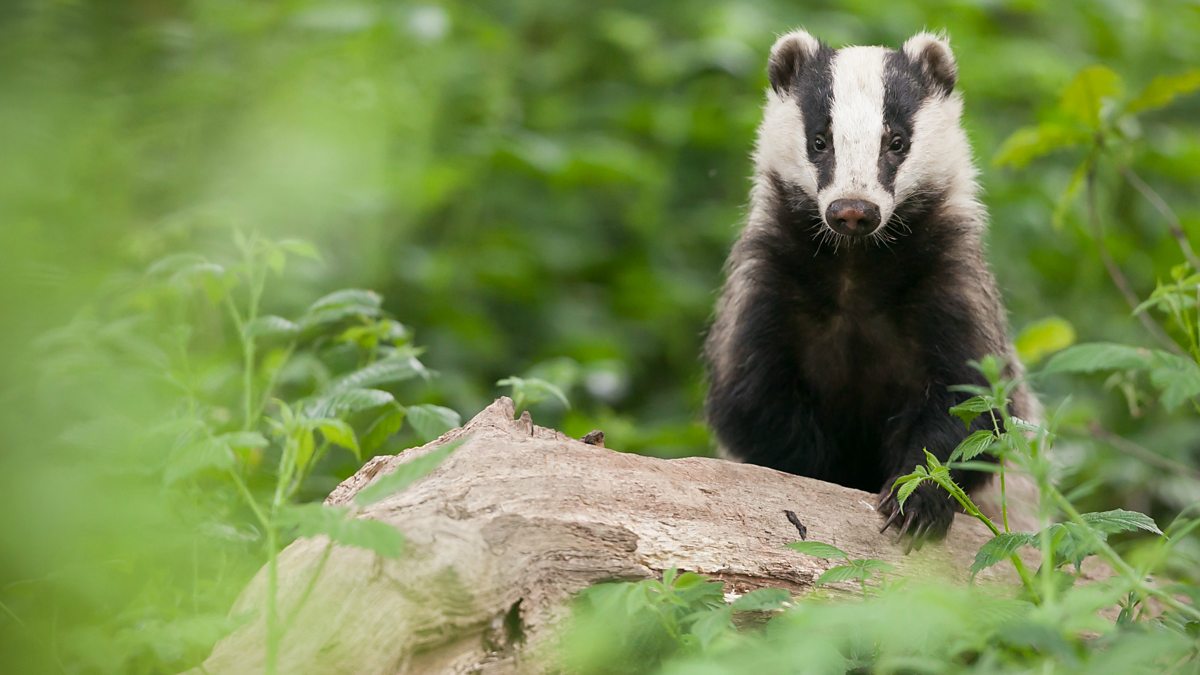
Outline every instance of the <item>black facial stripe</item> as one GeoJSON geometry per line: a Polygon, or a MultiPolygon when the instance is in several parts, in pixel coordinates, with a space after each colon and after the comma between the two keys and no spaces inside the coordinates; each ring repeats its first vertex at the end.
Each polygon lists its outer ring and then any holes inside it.
{"type": "Polygon", "coordinates": [[[894,135],[898,134],[904,139],[906,146],[911,141],[914,116],[922,103],[931,93],[923,81],[920,67],[900,51],[892,51],[886,56],[883,118],[885,130],[880,142],[879,167],[879,182],[890,191],[894,191],[896,174],[907,153],[898,155],[888,150],[894,135]]]}
{"type": "Polygon", "coordinates": [[[803,116],[806,147],[809,159],[817,169],[818,189],[824,188],[833,179],[835,164],[835,149],[829,127],[832,98],[832,63],[834,51],[823,43],[817,52],[797,75],[796,99],[803,116]],[[828,148],[822,152],[814,150],[812,141],[819,134],[824,134],[828,148]]]}

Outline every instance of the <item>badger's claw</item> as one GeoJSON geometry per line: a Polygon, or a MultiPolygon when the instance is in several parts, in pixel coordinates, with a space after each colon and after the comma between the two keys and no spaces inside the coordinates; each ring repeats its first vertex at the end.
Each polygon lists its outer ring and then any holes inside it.
{"type": "Polygon", "coordinates": [[[897,532],[897,543],[904,541],[906,554],[915,549],[919,550],[925,542],[939,540],[944,537],[953,520],[954,511],[952,499],[937,486],[929,484],[922,484],[907,498],[902,514],[894,491],[889,488],[895,481],[890,479],[880,494],[879,511],[885,518],[881,533],[894,526],[897,532]]]}

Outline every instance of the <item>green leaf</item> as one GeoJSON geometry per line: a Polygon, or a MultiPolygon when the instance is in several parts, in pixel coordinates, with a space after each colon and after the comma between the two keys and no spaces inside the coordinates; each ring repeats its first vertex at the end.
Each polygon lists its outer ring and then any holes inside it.
{"type": "Polygon", "coordinates": [[[512,397],[519,408],[539,403],[550,398],[556,399],[566,408],[570,408],[570,403],[562,390],[554,384],[539,378],[525,378],[513,376],[498,381],[496,385],[510,387],[512,391],[512,397]]]}
{"type": "Polygon", "coordinates": [[[1054,123],[1045,123],[1035,127],[1026,127],[1017,130],[1002,144],[993,161],[996,166],[1018,168],[1026,167],[1032,160],[1059,150],[1078,146],[1090,140],[1090,136],[1082,130],[1054,123]]]}
{"type": "Polygon", "coordinates": [[[1059,103],[1059,108],[1070,117],[1092,129],[1099,129],[1104,100],[1119,98],[1123,90],[1123,79],[1114,71],[1104,66],[1095,65],[1082,69],[1066,87],[1059,103]]]}
{"type": "Polygon", "coordinates": [[[1032,545],[1037,536],[1027,533],[1001,533],[983,545],[977,553],[970,569],[971,574],[975,575],[987,568],[1007,559],[1023,546],[1032,545]]]}
{"type": "Polygon", "coordinates": [[[882,560],[872,559],[859,559],[851,562],[855,565],[870,572],[891,572],[895,570],[895,566],[882,560]]]}
{"type": "Polygon", "coordinates": [[[717,607],[700,613],[692,624],[689,632],[696,638],[701,647],[707,647],[722,635],[732,632],[734,628],[732,621],[733,607],[717,607]]]}
{"type": "Polygon", "coordinates": [[[1162,392],[1161,401],[1168,411],[1175,409],[1192,398],[1200,395],[1200,365],[1191,359],[1172,354],[1161,353],[1156,360],[1160,365],[1149,372],[1151,383],[1162,392]]]}
{"type": "Polygon", "coordinates": [[[172,454],[165,468],[163,478],[165,484],[169,485],[207,470],[228,470],[234,467],[234,458],[233,449],[227,440],[218,437],[206,439],[197,443],[182,446],[172,454]]]}
{"type": "Polygon", "coordinates": [[[1081,514],[1082,519],[1091,527],[1097,530],[1108,534],[1128,531],[1143,530],[1158,534],[1163,534],[1151,517],[1141,513],[1118,509],[1102,512],[1097,512],[1081,514]]]}
{"type": "Polygon", "coordinates": [[[358,289],[346,289],[326,295],[312,304],[300,321],[302,328],[308,328],[319,324],[332,323],[351,317],[375,317],[381,314],[382,297],[373,291],[358,289]]]}
{"type": "Polygon", "coordinates": [[[145,273],[149,276],[159,276],[164,277],[169,276],[186,267],[209,262],[204,256],[194,253],[179,253],[165,256],[151,264],[145,273]]]}
{"type": "Polygon", "coordinates": [[[288,253],[301,257],[310,259],[316,261],[320,261],[321,257],[315,245],[307,240],[292,238],[277,241],[276,245],[288,253]]]}
{"type": "Polygon", "coordinates": [[[309,313],[341,307],[368,307],[379,309],[382,304],[382,296],[373,291],[361,289],[343,289],[326,295],[314,302],[308,309],[309,313]]]}
{"type": "Polygon", "coordinates": [[[376,477],[374,481],[356,495],[355,502],[361,506],[370,505],[406,488],[433,471],[453,452],[465,441],[459,440],[439,447],[401,463],[391,472],[376,477]]]}
{"type": "Polygon", "coordinates": [[[962,420],[967,427],[981,414],[989,412],[994,409],[994,404],[989,398],[981,396],[974,396],[950,408],[949,412],[962,420]]]}
{"type": "Polygon", "coordinates": [[[298,470],[301,475],[304,473],[315,452],[315,442],[312,432],[308,429],[303,427],[293,431],[290,441],[294,452],[294,460],[298,470]]]}
{"type": "Polygon", "coordinates": [[[1182,73],[1171,75],[1160,75],[1154,78],[1126,107],[1127,112],[1134,113],[1163,108],[1170,104],[1177,98],[1200,90],[1200,68],[1193,68],[1182,73]]]}
{"type": "Polygon", "coordinates": [[[917,467],[918,471],[899,478],[893,486],[897,491],[897,502],[902,512],[905,503],[918,486],[923,482],[929,479],[928,472],[922,467],[917,467]]]}
{"type": "Polygon", "coordinates": [[[787,547],[793,550],[807,555],[824,559],[848,559],[848,555],[840,549],[829,544],[815,541],[798,541],[787,544],[787,547]]]}
{"type": "Polygon", "coordinates": [[[1033,365],[1049,354],[1070,347],[1075,341],[1076,336],[1073,326],[1067,321],[1059,317],[1050,317],[1029,324],[1021,331],[1015,341],[1015,346],[1021,361],[1027,365],[1033,365]]]}
{"type": "Polygon", "coordinates": [[[952,453],[949,459],[951,462],[960,460],[965,461],[971,460],[987,451],[992,445],[995,439],[995,435],[992,431],[986,430],[977,430],[966,437],[956,448],[952,453]]]}
{"type": "Polygon", "coordinates": [[[197,288],[203,290],[210,301],[217,303],[229,289],[236,285],[236,279],[223,267],[215,263],[205,262],[199,262],[184,267],[176,271],[170,278],[170,283],[180,288],[189,289],[197,288]]]}
{"type": "MultiPolygon", "coordinates": [[[[1096,549],[1095,538],[1104,541],[1107,537],[1106,533],[1081,526],[1073,522],[1055,523],[1046,529],[1049,534],[1051,549],[1058,562],[1056,566],[1065,563],[1069,563],[1078,567],[1086,557],[1094,554],[1096,549]]],[[[1040,536],[1035,536],[1030,543],[1040,549],[1042,544],[1040,536]]]]}
{"type": "Polygon", "coordinates": [[[354,389],[359,389],[403,381],[413,378],[426,370],[415,357],[405,356],[386,359],[373,363],[343,376],[335,380],[326,387],[326,391],[332,393],[354,389]]]}
{"type": "Polygon", "coordinates": [[[315,418],[337,417],[393,403],[395,399],[391,393],[375,389],[351,389],[320,396],[306,402],[304,409],[307,416],[315,418]]]}
{"type": "Polygon", "coordinates": [[[854,580],[863,581],[870,575],[865,569],[860,566],[850,564],[833,567],[825,571],[813,584],[819,586],[854,580]]]}
{"type": "Polygon", "coordinates": [[[1091,159],[1089,158],[1077,164],[1066,187],[1062,192],[1056,202],[1051,221],[1054,228],[1061,229],[1066,222],[1068,214],[1072,212],[1081,191],[1085,184],[1087,175],[1092,166],[1091,159]]]}
{"type": "Polygon", "coordinates": [[[405,409],[401,406],[395,405],[385,410],[368,428],[361,441],[361,446],[364,453],[368,455],[373,455],[394,435],[401,429],[406,415],[405,409]]]}
{"type": "Polygon", "coordinates": [[[246,334],[251,337],[268,338],[292,338],[300,333],[300,325],[278,316],[269,315],[257,318],[246,325],[246,334]]]}
{"type": "Polygon", "coordinates": [[[930,452],[926,447],[922,449],[926,459],[926,464],[930,471],[930,475],[932,476],[936,474],[938,469],[944,468],[942,464],[934,454],[930,452]]]}
{"type": "Polygon", "coordinates": [[[269,445],[269,440],[259,433],[250,431],[242,431],[223,434],[216,437],[217,441],[223,443],[235,451],[241,451],[265,447],[269,445]]]}
{"type": "Polygon", "coordinates": [[[1154,351],[1143,348],[1111,343],[1085,343],[1066,349],[1053,356],[1042,370],[1043,373],[1057,373],[1068,372],[1087,373],[1108,370],[1146,369],[1153,364],[1154,351]]]}
{"type": "Polygon", "coordinates": [[[328,442],[351,451],[361,461],[360,449],[353,428],[343,420],[329,418],[315,420],[315,425],[328,442]]]}
{"type": "Polygon", "coordinates": [[[451,409],[439,406],[426,404],[406,407],[409,425],[417,432],[418,436],[427,441],[435,439],[447,431],[461,425],[461,419],[457,412],[451,409]]]}
{"type": "Polygon", "coordinates": [[[354,518],[346,507],[331,507],[316,503],[289,505],[281,509],[278,516],[280,525],[294,530],[297,537],[310,537],[322,535],[339,544],[370,550],[383,557],[392,558],[398,557],[403,551],[405,541],[403,535],[391,525],[375,520],[354,518]]]}
{"type": "Polygon", "coordinates": [[[277,275],[282,275],[286,265],[286,255],[283,250],[276,248],[267,248],[263,253],[266,261],[267,267],[277,275]]]}
{"type": "Polygon", "coordinates": [[[736,599],[732,605],[734,611],[767,611],[780,609],[791,600],[791,595],[787,590],[772,588],[761,588],[746,594],[736,599]]]}
{"type": "Polygon", "coordinates": [[[1200,395],[1200,365],[1191,359],[1163,351],[1110,343],[1090,343],[1075,346],[1055,355],[1043,369],[1043,373],[1077,372],[1088,373],[1103,370],[1148,370],[1152,384],[1161,391],[1163,405],[1169,409],[1173,409],[1190,399],[1200,395]]]}

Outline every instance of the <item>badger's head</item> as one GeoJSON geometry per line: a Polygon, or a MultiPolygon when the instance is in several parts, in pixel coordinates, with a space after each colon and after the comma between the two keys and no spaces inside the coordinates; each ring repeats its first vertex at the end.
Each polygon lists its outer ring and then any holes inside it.
{"type": "Polygon", "coordinates": [[[772,47],[768,65],[770,88],[757,144],[756,161],[760,172],[769,172],[801,190],[820,215],[817,231],[851,237],[884,236],[891,224],[896,235],[904,232],[911,224],[904,222],[905,206],[926,203],[932,199],[958,199],[974,203],[975,174],[966,137],[959,124],[963,102],[954,88],[958,69],[946,38],[924,32],[911,37],[899,51],[878,47],[851,47],[835,50],[800,30],[781,36],[772,47]]]}

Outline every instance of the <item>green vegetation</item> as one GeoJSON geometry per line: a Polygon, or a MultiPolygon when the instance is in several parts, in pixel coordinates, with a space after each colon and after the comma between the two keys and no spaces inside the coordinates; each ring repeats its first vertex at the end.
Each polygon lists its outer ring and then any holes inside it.
{"type": "MultiPolygon", "coordinates": [[[[671,457],[712,452],[699,413],[703,387],[698,351],[725,255],[741,216],[768,47],[776,33],[800,24],[831,43],[897,44],[923,26],[950,31],[992,221],[989,248],[1033,382],[1053,413],[1046,428],[1005,419],[1008,432],[972,437],[955,463],[988,451],[1023,465],[1043,484],[1042,530],[1012,533],[1002,521],[975,565],[1005,564],[1019,547],[1035,547],[1043,562],[1012,595],[907,584],[870,560],[842,560],[825,593],[797,604],[770,590],[724,604],[720,585],[687,572],[640,584],[597,587],[582,596],[567,658],[584,672],[783,672],[799,663],[814,671],[1195,671],[1200,499],[1200,311],[1197,306],[1200,154],[1200,12],[1193,2],[852,2],[460,3],[18,0],[0,9],[0,381],[4,382],[0,415],[0,671],[170,673],[193,666],[243,617],[228,615],[235,593],[293,537],[317,533],[385,555],[403,555],[403,535],[318,503],[371,455],[394,453],[436,436],[502,393],[521,399],[538,421],[577,436],[599,427],[609,448],[671,457]],[[1110,584],[1072,587],[1074,563],[1096,554],[1119,572],[1110,584]],[[776,613],[761,631],[732,629],[776,613]],[[1094,610],[1121,607],[1115,623],[1094,610]]],[[[1004,415],[1004,383],[993,373],[974,413],[1004,415]]],[[[956,491],[943,467],[930,463],[911,477],[956,491]]],[[[434,456],[378,490],[397,491],[439,459],[434,456]]],[[[277,640],[290,620],[266,607],[277,640]]],[[[801,552],[845,558],[804,542],[801,552]]]]}

